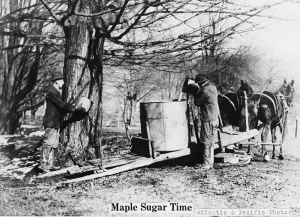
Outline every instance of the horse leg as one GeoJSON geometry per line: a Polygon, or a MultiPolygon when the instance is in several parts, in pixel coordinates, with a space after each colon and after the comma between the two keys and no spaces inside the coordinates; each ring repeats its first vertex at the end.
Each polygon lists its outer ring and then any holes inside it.
{"type": "MultiPolygon", "coordinates": [[[[262,143],[265,143],[267,139],[270,128],[270,124],[264,124],[263,129],[261,135],[261,139],[262,143]]],[[[265,156],[267,153],[265,145],[262,145],[262,156],[265,156]]]]}
{"type": "MultiPolygon", "coordinates": [[[[277,139],[276,134],[276,126],[271,126],[271,131],[272,139],[272,143],[276,143],[277,139]]],[[[275,159],[275,145],[273,145],[273,149],[272,158],[275,159]]]]}
{"type": "Polygon", "coordinates": [[[282,139],[280,148],[280,152],[279,159],[282,160],[284,159],[283,152],[283,147],[285,140],[286,135],[287,121],[287,114],[289,113],[285,112],[283,118],[283,122],[282,126],[283,125],[281,130],[282,134],[282,139]]]}

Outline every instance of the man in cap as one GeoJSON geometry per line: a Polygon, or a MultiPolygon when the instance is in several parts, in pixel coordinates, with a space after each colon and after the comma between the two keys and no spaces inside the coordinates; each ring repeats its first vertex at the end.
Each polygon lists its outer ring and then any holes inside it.
{"type": "Polygon", "coordinates": [[[81,105],[77,107],[73,104],[67,103],[64,102],[61,95],[62,88],[64,84],[64,79],[63,75],[59,72],[54,72],[51,80],[54,83],[50,87],[46,95],[46,109],[45,114],[43,120],[43,125],[45,129],[45,137],[42,146],[40,161],[38,168],[38,172],[44,173],[49,172],[53,165],[54,155],[54,149],[58,148],[59,141],[59,137],[60,133],[59,132],[64,114],[72,112],[76,110],[83,110],[81,105]]]}
{"type": "Polygon", "coordinates": [[[218,123],[218,109],[217,98],[218,94],[216,86],[210,82],[205,74],[199,74],[195,76],[195,81],[199,86],[199,91],[195,94],[194,99],[194,104],[200,108],[202,115],[201,122],[200,139],[201,157],[203,160],[202,164],[196,164],[196,168],[200,167],[206,169],[212,168],[214,161],[214,157],[213,132],[214,128],[218,123]]]}

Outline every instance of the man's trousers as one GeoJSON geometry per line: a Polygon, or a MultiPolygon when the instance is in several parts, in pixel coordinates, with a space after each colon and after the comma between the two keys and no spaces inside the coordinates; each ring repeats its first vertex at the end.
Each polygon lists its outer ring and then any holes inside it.
{"type": "Polygon", "coordinates": [[[52,168],[54,159],[54,148],[55,150],[58,146],[59,142],[59,129],[50,128],[46,127],[45,130],[45,137],[42,146],[41,154],[40,159],[40,163],[39,168],[47,172],[52,168]]]}

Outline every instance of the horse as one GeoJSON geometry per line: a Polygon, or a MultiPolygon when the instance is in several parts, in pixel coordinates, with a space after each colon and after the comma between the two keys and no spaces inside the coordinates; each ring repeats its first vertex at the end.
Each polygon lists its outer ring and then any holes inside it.
{"type": "Polygon", "coordinates": [[[220,114],[222,121],[224,127],[230,125],[235,126],[239,126],[239,120],[241,107],[241,103],[243,91],[245,91],[248,96],[252,94],[253,93],[253,89],[251,87],[248,83],[241,80],[241,84],[240,88],[237,92],[237,93],[232,92],[224,94],[219,94],[218,97],[218,103],[220,111],[220,114]]]}
{"type": "MultiPolygon", "coordinates": [[[[294,80],[288,85],[284,79],[284,84],[274,93],[268,91],[264,91],[261,93],[257,93],[250,96],[247,100],[248,115],[248,119],[249,129],[253,129],[258,128],[258,121],[262,121],[262,127],[263,127],[261,135],[261,142],[265,143],[267,139],[270,128],[271,130],[272,143],[276,143],[277,140],[276,135],[276,127],[279,126],[282,137],[282,143],[285,135],[283,131],[286,127],[286,122],[288,110],[284,101],[286,96],[291,99],[287,105],[289,107],[292,103],[292,96],[294,80]],[[284,97],[281,97],[277,94],[280,92],[284,97]]],[[[245,127],[245,104],[244,103],[241,110],[240,125],[241,132],[245,127]]],[[[262,156],[266,156],[268,154],[266,150],[265,145],[262,145],[262,156]]],[[[279,158],[283,160],[282,145],[280,149],[280,154],[279,158]]],[[[273,150],[273,158],[275,158],[274,154],[273,150]]]]}
{"type": "Polygon", "coordinates": [[[293,80],[289,83],[288,84],[284,78],[284,83],[279,89],[276,93],[276,94],[281,93],[286,98],[286,102],[289,107],[292,107],[293,105],[294,89],[294,80],[293,80]]]}

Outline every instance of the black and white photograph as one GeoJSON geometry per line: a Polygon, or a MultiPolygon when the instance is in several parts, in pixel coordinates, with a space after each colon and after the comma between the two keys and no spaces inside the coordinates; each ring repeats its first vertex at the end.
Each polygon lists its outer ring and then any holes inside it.
{"type": "Polygon", "coordinates": [[[267,217],[300,217],[300,0],[22,0],[0,0],[0,216],[146,216],[267,217]]]}

